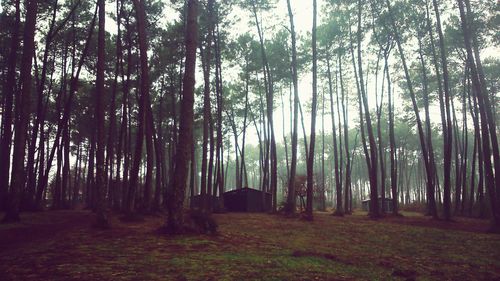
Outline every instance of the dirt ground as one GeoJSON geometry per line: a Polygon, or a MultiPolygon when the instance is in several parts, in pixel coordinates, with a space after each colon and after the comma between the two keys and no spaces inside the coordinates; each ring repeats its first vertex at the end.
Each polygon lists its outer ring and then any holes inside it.
{"type": "Polygon", "coordinates": [[[406,213],[404,217],[387,217],[376,221],[368,219],[363,213],[342,217],[335,217],[327,213],[316,213],[314,222],[309,222],[287,218],[278,215],[233,213],[215,215],[219,228],[220,235],[191,235],[172,237],[159,234],[157,230],[164,222],[164,216],[151,216],[140,222],[129,223],[121,222],[116,214],[112,216],[112,228],[108,230],[97,230],[90,227],[95,216],[87,211],[52,211],[22,214],[22,222],[8,225],[0,225],[0,280],[500,280],[500,235],[486,233],[489,221],[461,218],[456,218],[454,222],[435,221],[415,213],[406,213]]]}

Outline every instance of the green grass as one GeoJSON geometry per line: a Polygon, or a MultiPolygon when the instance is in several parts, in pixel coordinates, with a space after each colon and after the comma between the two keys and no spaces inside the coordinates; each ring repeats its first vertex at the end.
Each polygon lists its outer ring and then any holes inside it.
{"type": "MultiPolygon", "coordinates": [[[[415,214],[401,219],[385,219],[373,221],[360,214],[343,217],[333,217],[326,213],[316,214],[314,222],[309,222],[264,214],[224,214],[215,216],[220,226],[218,236],[188,236],[170,237],[159,235],[154,231],[164,222],[162,217],[148,218],[142,223],[122,223],[114,219],[111,231],[100,231],[89,228],[91,215],[82,211],[67,212],[50,212],[24,215],[22,224],[0,228],[0,237],[10,231],[22,229],[27,232],[50,222],[54,223],[54,233],[33,241],[15,241],[5,247],[0,258],[0,280],[243,280],[402,280],[406,278],[393,275],[395,271],[413,272],[417,280],[490,280],[500,277],[500,236],[491,234],[423,226],[411,226],[407,221],[426,224],[429,219],[415,214]],[[69,214],[84,217],[80,222],[65,222],[64,217],[69,214]],[[294,255],[298,251],[306,254],[294,255]]],[[[466,224],[470,222],[465,221],[454,224],[466,224]]]]}

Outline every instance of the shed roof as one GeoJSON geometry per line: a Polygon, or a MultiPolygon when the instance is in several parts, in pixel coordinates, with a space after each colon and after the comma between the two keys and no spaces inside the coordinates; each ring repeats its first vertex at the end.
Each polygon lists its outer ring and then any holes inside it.
{"type": "MultiPolygon", "coordinates": [[[[239,189],[235,189],[228,191],[224,192],[224,194],[227,194],[241,192],[249,192],[247,191],[254,192],[262,192],[262,191],[257,189],[246,187],[244,187],[239,189]]],[[[265,193],[269,194],[271,193],[267,192],[265,193]]]]}

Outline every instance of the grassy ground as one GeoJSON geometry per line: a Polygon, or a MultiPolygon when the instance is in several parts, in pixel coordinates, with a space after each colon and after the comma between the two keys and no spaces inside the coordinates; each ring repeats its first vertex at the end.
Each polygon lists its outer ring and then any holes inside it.
{"type": "Polygon", "coordinates": [[[500,280],[500,235],[484,234],[489,222],[461,218],[452,223],[437,222],[415,214],[408,214],[403,218],[392,217],[372,222],[361,213],[341,218],[324,213],[316,213],[314,223],[264,214],[223,214],[214,216],[219,223],[220,236],[196,236],[168,237],[157,234],[156,229],[163,224],[163,217],[149,217],[142,223],[123,223],[113,216],[112,229],[104,231],[89,228],[94,215],[85,211],[58,211],[22,215],[23,222],[11,225],[0,225],[0,280],[392,280],[500,280]]]}

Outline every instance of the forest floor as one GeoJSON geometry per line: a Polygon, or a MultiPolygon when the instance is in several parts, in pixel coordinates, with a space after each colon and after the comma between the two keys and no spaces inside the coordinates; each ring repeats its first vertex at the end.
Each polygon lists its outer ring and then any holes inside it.
{"type": "Polygon", "coordinates": [[[285,218],[277,215],[233,213],[215,215],[221,234],[214,236],[205,235],[169,237],[158,234],[157,230],[163,223],[164,218],[160,216],[147,216],[143,222],[127,223],[121,222],[117,216],[112,216],[112,228],[108,230],[97,230],[90,227],[95,215],[87,211],[49,211],[22,214],[22,222],[8,225],[0,225],[0,280],[500,280],[500,235],[486,233],[488,221],[460,218],[450,223],[435,221],[415,213],[406,213],[404,218],[390,217],[374,221],[361,212],[345,217],[335,217],[327,213],[316,213],[314,222],[285,218]]]}

